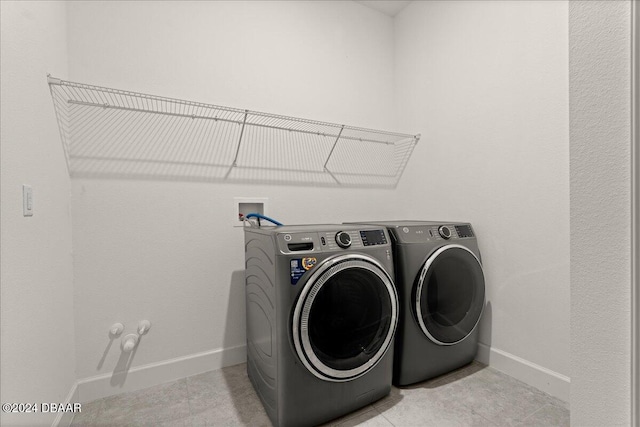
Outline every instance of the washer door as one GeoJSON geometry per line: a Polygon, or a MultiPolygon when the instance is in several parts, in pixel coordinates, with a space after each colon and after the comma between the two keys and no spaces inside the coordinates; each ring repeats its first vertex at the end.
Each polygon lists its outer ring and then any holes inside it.
{"type": "Polygon", "coordinates": [[[377,364],[389,349],[396,328],[398,316],[398,297],[391,277],[375,259],[362,254],[348,254],[334,257],[317,266],[301,292],[294,309],[292,329],[295,349],[302,363],[318,378],[331,381],[348,381],[363,375],[377,364]]]}
{"type": "Polygon", "coordinates": [[[442,345],[453,345],[463,340],[474,330],[478,323],[484,307],[485,283],[481,264],[477,257],[469,249],[460,245],[452,244],[441,247],[429,256],[422,269],[415,289],[414,310],[419,325],[426,336],[435,343],[442,345]]]}

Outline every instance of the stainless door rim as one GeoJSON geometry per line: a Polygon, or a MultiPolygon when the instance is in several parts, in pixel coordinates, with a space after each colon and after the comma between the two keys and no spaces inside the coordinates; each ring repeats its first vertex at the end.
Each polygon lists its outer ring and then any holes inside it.
{"type": "Polygon", "coordinates": [[[422,294],[424,282],[426,275],[434,261],[444,252],[451,249],[461,249],[466,251],[471,254],[478,263],[482,272],[482,264],[476,255],[466,247],[458,244],[450,244],[438,248],[434,253],[429,256],[422,269],[420,275],[416,291],[415,302],[416,314],[417,320],[421,329],[426,336],[435,343],[441,345],[445,346],[458,344],[469,336],[476,328],[482,315],[484,308],[484,300],[482,303],[482,307],[477,319],[472,329],[464,337],[457,341],[453,342],[443,342],[434,337],[428,330],[425,323],[424,323],[421,305],[422,294]]]}
{"type": "Polygon", "coordinates": [[[307,369],[315,376],[323,380],[338,382],[350,381],[363,375],[377,364],[386,353],[394,336],[398,320],[398,296],[392,279],[381,264],[373,258],[362,254],[345,254],[328,259],[318,266],[306,283],[296,303],[292,323],[293,340],[297,355],[307,369]],[[373,273],[381,279],[387,290],[391,303],[391,323],[382,345],[373,357],[363,364],[356,368],[348,370],[336,370],[323,363],[314,352],[309,338],[308,323],[310,311],[316,296],[327,280],[339,272],[351,268],[360,268],[365,269],[373,273]]]}

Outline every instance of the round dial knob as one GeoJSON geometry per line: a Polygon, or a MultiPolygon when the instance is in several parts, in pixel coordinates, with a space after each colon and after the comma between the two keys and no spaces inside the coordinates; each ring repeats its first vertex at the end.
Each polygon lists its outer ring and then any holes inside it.
{"type": "Polygon", "coordinates": [[[449,239],[451,236],[451,230],[446,226],[440,226],[438,230],[439,233],[441,237],[445,239],[449,239]]]}
{"type": "Polygon", "coordinates": [[[341,231],[336,234],[335,239],[337,244],[342,248],[348,248],[351,244],[351,238],[350,236],[347,232],[341,231]]]}

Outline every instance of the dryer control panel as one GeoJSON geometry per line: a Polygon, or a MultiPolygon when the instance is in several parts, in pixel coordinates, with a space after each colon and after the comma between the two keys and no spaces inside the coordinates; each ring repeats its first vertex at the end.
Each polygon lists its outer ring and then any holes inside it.
{"type": "Polygon", "coordinates": [[[472,229],[470,225],[457,225],[454,227],[459,238],[474,237],[474,234],[472,229]]]}
{"type": "Polygon", "coordinates": [[[471,238],[475,237],[472,227],[468,224],[430,224],[426,225],[415,225],[399,226],[395,228],[395,234],[400,241],[406,243],[418,243],[430,241],[440,241],[453,240],[465,238],[471,238]]]}

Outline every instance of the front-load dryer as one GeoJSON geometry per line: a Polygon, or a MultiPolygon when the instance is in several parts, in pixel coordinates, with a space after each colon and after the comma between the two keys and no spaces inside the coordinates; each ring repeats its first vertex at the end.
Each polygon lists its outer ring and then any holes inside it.
{"type": "Polygon", "coordinates": [[[401,386],[416,383],[448,372],[471,362],[477,353],[478,339],[478,324],[485,304],[485,282],[477,240],[471,224],[465,223],[421,221],[381,221],[374,224],[387,227],[393,243],[397,287],[400,301],[401,311],[395,342],[394,369],[393,384],[401,386]]]}
{"type": "Polygon", "coordinates": [[[355,410],[387,395],[391,389],[393,366],[393,341],[398,319],[398,298],[393,279],[393,261],[390,240],[386,228],[381,226],[329,225],[245,227],[246,307],[247,331],[247,367],[248,375],[273,424],[279,426],[317,425],[355,410]]]}

